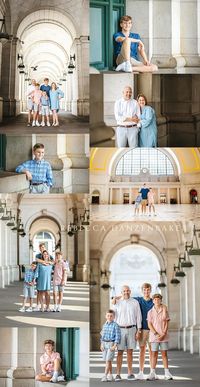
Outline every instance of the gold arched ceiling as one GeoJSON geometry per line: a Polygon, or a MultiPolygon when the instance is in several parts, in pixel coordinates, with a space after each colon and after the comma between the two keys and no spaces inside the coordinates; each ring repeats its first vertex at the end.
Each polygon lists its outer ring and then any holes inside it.
{"type": "MultiPolygon", "coordinates": [[[[195,173],[200,172],[200,148],[165,148],[165,151],[169,151],[169,152],[174,158],[179,165],[178,166],[181,174],[195,173]]],[[[111,160],[116,157],[116,158],[120,156],[120,154],[123,150],[115,148],[92,148],[91,152],[90,163],[90,169],[91,173],[99,174],[103,174],[108,173],[111,160]]],[[[128,152],[128,147],[127,150],[128,152]]]]}

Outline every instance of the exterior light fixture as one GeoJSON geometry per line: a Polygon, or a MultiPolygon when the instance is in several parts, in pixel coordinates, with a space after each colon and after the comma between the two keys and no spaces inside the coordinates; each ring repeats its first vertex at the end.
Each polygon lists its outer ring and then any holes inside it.
{"type": "Polygon", "coordinates": [[[1,24],[0,33],[0,38],[1,42],[5,42],[5,41],[9,40],[9,36],[7,32],[6,33],[5,21],[5,17],[1,19],[0,20],[1,24]]]}

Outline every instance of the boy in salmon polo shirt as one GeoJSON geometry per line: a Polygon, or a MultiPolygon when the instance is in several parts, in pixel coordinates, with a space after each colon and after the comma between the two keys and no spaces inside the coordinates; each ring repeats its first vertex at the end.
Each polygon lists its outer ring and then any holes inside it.
{"type": "Polygon", "coordinates": [[[158,352],[160,348],[160,350],[162,355],[162,359],[164,368],[164,380],[171,380],[174,378],[169,371],[168,366],[168,354],[167,356],[169,338],[168,331],[168,327],[170,319],[166,308],[163,308],[162,302],[162,298],[161,294],[154,294],[152,298],[154,306],[148,313],[147,316],[148,326],[150,330],[149,339],[151,344],[152,360],[151,359],[152,364],[152,368],[147,380],[154,380],[158,378],[155,372],[158,356],[158,352]]]}

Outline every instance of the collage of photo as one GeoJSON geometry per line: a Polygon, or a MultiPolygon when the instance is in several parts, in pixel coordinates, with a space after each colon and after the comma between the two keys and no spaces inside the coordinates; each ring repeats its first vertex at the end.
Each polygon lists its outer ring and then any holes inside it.
{"type": "Polygon", "coordinates": [[[198,0],[0,0],[0,347],[0,387],[100,387],[103,383],[118,384],[122,387],[132,383],[137,387],[142,385],[196,387],[200,384],[199,358],[200,352],[200,110],[200,5],[198,0]]]}

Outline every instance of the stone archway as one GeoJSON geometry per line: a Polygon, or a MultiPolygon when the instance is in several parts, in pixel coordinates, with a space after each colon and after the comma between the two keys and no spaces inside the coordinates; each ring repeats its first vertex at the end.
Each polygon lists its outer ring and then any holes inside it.
{"type": "Polygon", "coordinates": [[[50,84],[55,81],[64,93],[64,97],[61,101],[61,110],[71,111],[71,101],[77,99],[77,91],[75,85],[77,85],[77,72],[69,75],[67,66],[69,62],[70,55],[78,55],[74,47],[73,47],[77,34],[73,21],[65,14],[55,10],[41,9],[31,13],[23,18],[16,30],[16,35],[18,39],[16,56],[16,60],[18,67],[22,62],[26,68],[20,73],[17,69],[15,82],[16,84],[16,100],[19,100],[19,104],[17,107],[17,114],[26,111],[27,103],[27,89],[30,79],[35,79],[40,85],[45,77],[49,78],[50,84]]]}
{"type": "Polygon", "coordinates": [[[90,204],[100,204],[100,192],[98,190],[94,190],[92,193],[92,203],[90,204]]]}
{"type": "Polygon", "coordinates": [[[61,244],[61,239],[60,226],[55,219],[53,219],[49,217],[40,217],[36,219],[35,219],[31,225],[29,231],[29,239],[30,255],[30,259],[34,259],[33,258],[39,251],[39,243],[45,243],[45,245],[49,253],[54,256],[55,255],[55,251],[61,244]]]}

